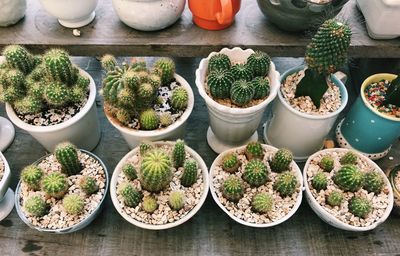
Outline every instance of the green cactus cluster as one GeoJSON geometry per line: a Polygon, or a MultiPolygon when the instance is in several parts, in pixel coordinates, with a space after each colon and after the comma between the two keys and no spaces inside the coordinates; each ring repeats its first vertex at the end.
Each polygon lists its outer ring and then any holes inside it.
{"type": "Polygon", "coordinates": [[[363,185],[364,180],[364,176],[363,174],[356,166],[352,165],[343,165],[342,168],[337,171],[333,177],[333,180],[336,185],[341,189],[345,191],[355,192],[359,190],[363,185]]]}
{"type": "Polygon", "coordinates": [[[281,197],[291,196],[296,190],[299,184],[295,175],[289,171],[285,171],[278,176],[273,185],[273,188],[280,193],[281,197]]]}
{"type": "Polygon", "coordinates": [[[333,170],[334,168],[334,160],[331,156],[327,155],[325,156],[323,156],[319,163],[319,165],[324,171],[329,172],[333,170]]]}
{"type": "Polygon", "coordinates": [[[118,189],[118,191],[122,198],[124,203],[126,206],[134,208],[139,205],[139,204],[142,200],[143,196],[142,192],[136,189],[133,185],[128,183],[123,183],[125,184],[120,185],[118,189]]]}
{"type": "Polygon", "coordinates": [[[42,169],[40,167],[33,165],[28,165],[30,166],[26,166],[21,172],[21,181],[27,185],[29,189],[36,190],[40,190],[40,186],[42,178],[44,174],[42,169]]]}
{"type": "Polygon", "coordinates": [[[246,158],[249,160],[251,160],[255,158],[260,159],[262,160],[264,156],[264,153],[262,145],[258,142],[255,141],[251,142],[246,145],[245,152],[246,158]]]}
{"type": "Polygon", "coordinates": [[[90,195],[96,193],[99,189],[99,187],[96,181],[93,177],[87,176],[83,176],[79,181],[79,186],[80,188],[85,194],[90,195]]]}
{"type": "Polygon", "coordinates": [[[41,217],[47,214],[49,207],[49,206],[46,202],[41,196],[37,195],[34,195],[30,197],[26,199],[26,200],[24,203],[24,207],[27,212],[33,216],[37,217],[41,217]]]}
{"type": "Polygon", "coordinates": [[[358,196],[354,196],[354,197],[350,199],[348,206],[349,211],[354,215],[361,218],[365,218],[372,210],[372,202],[366,198],[358,196]]]}
{"type": "Polygon", "coordinates": [[[270,161],[270,166],[272,171],[274,172],[278,172],[279,173],[288,170],[289,166],[293,159],[293,154],[288,149],[282,148],[283,149],[279,149],[274,155],[270,161]]]}
{"type": "Polygon", "coordinates": [[[196,183],[198,174],[198,165],[197,161],[193,160],[194,159],[189,159],[184,162],[184,168],[183,173],[180,180],[182,185],[186,187],[189,187],[196,183]]]}
{"type": "Polygon", "coordinates": [[[76,147],[71,143],[67,142],[64,143],[61,143],[57,145],[54,151],[54,154],[57,160],[61,165],[62,169],[61,168],[62,172],[68,176],[75,175],[79,173],[82,169],[82,167],[78,157],[78,151],[76,147]]]}
{"type": "Polygon", "coordinates": [[[71,195],[66,195],[63,199],[62,204],[65,210],[68,214],[75,215],[81,214],[83,210],[85,205],[84,199],[78,195],[74,194],[69,194],[71,195]]]}
{"type": "Polygon", "coordinates": [[[67,192],[69,187],[67,179],[65,175],[58,172],[53,172],[49,174],[45,176],[44,176],[41,183],[42,189],[48,196],[58,199],[62,198],[66,193],[67,192]]]}
{"type": "Polygon", "coordinates": [[[230,201],[235,202],[239,201],[243,196],[244,194],[245,189],[243,183],[240,178],[239,178],[235,176],[229,176],[224,182],[221,188],[222,194],[224,197],[230,201]]]}
{"type": "Polygon", "coordinates": [[[239,159],[238,159],[236,154],[232,153],[228,153],[230,154],[225,155],[222,160],[222,168],[226,171],[230,173],[233,173],[237,171],[241,164],[239,159]]]}
{"type": "Polygon", "coordinates": [[[172,165],[170,158],[166,153],[159,149],[154,149],[146,153],[142,159],[141,166],[140,181],[142,188],[148,191],[153,192],[158,192],[166,188],[169,184],[172,178],[172,173],[171,169],[172,165]]]}
{"type": "Polygon", "coordinates": [[[265,193],[258,193],[253,197],[251,202],[252,210],[259,213],[266,213],[272,210],[274,203],[273,197],[269,194],[265,193]]]}
{"type": "Polygon", "coordinates": [[[130,180],[134,180],[138,178],[137,172],[134,166],[130,163],[127,163],[123,165],[122,170],[123,174],[130,180]]]}
{"type": "Polygon", "coordinates": [[[157,199],[153,196],[147,196],[143,198],[142,207],[144,211],[151,214],[152,213],[157,210],[159,205],[158,206],[157,199]]]}
{"type": "Polygon", "coordinates": [[[311,184],[312,182],[312,187],[318,191],[323,190],[325,190],[327,187],[328,182],[328,178],[326,174],[323,172],[318,172],[313,178],[311,184]]]}
{"type": "Polygon", "coordinates": [[[353,165],[357,164],[358,158],[358,157],[356,153],[352,151],[347,151],[340,159],[340,163],[343,165],[353,165]]]}
{"type": "Polygon", "coordinates": [[[184,193],[180,191],[172,191],[169,196],[168,201],[168,203],[171,208],[172,209],[178,211],[184,207],[185,201],[184,193]]]}
{"type": "Polygon", "coordinates": [[[268,168],[261,160],[257,159],[253,159],[249,161],[245,167],[244,174],[243,172],[242,178],[253,187],[258,187],[266,183],[268,179],[268,176],[269,172],[268,168]]]}
{"type": "Polygon", "coordinates": [[[327,204],[328,204],[333,207],[336,206],[338,206],[343,202],[344,198],[343,192],[342,192],[338,190],[334,190],[336,191],[332,191],[329,195],[326,196],[326,200],[327,204]]]}
{"type": "Polygon", "coordinates": [[[371,193],[372,192],[376,194],[380,193],[382,190],[385,184],[384,178],[383,178],[381,174],[375,171],[370,171],[364,174],[364,181],[363,188],[369,192],[371,193]]]}

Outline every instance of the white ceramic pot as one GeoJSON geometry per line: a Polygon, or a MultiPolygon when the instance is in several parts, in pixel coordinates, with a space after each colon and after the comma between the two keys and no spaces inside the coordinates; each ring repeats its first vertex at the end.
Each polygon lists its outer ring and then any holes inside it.
{"type": "Polygon", "coordinates": [[[369,163],[369,165],[374,166],[375,171],[378,171],[384,178],[386,184],[388,188],[388,193],[389,201],[388,206],[385,210],[384,215],[376,222],[369,226],[365,227],[358,227],[350,225],[339,220],[332,215],[327,212],[317,201],[313,196],[309,187],[307,179],[307,171],[309,167],[311,160],[320,154],[324,153],[335,152],[348,152],[348,149],[334,148],[330,149],[327,149],[317,152],[309,157],[306,163],[303,171],[303,175],[305,191],[306,198],[308,203],[315,213],[325,222],[337,228],[349,231],[366,231],[371,230],[375,228],[386,220],[392,211],[394,199],[393,198],[393,191],[390,183],[388,179],[385,174],[377,164],[362,154],[358,154],[358,156],[369,163]]]}
{"type": "MultiPolygon", "coordinates": [[[[192,149],[185,145],[185,149],[193,158],[199,165],[203,178],[203,192],[200,199],[198,204],[188,213],[180,219],[174,222],[160,225],[152,225],[141,222],[136,220],[122,211],[122,209],[117,197],[117,187],[118,177],[121,171],[122,167],[129,158],[137,153],[139,149],[138,146],[126,154],[119,162],[115,168],[111,179],[110,188],[110,193],[112,201],[114,206],[118,212],[125,220],[134,225],[141,228],[151,230],[160,230],[172,228],[180,225],[184,223],[194,216],[200,209],[204,203],[207,197],[209,186],[209,178],[208,169],[204,161],[200,155],[192,149]]],[[[176,142],[166,141],[159,141],[157,142],[153,142],[154,145],[169,145],[173,146],[176,142]]]]}
{"type": "MultiPolygon", "coordinates": [[[[109,176],[107,170],[107,168],[100,158],[88,151],[80,149],[80,151],[84,153],[97,160],[103,168],[105,175],[106,180],[104,188],[104,194],[96,209],[93,210],[92,213],[80,222],[70,227],[59,229],[47,229],[38,227],[33,225],[27,218],[23,212],[21,208],[20,202],[21,200],[20,198],[21,180],[17,185],[15,196],[15,205],[17,213],[23,222],[31,228],[41,232],[61,234],[66,234],[75,232],[80,230],[84,228],[90,224],[98,216],[102,209],[102,205],[107,195],[109,184],[109,176]]],[[[46,155],[38,160],[32,164],[36,165],[44,159],[50,155],[46,155]]]]}
{"type": "MultiPolygon", "coordinates": [[[[210,191],[212,196],[214,200],[221,209],[231,218],[237,222],[243,225],[251,227],[261,228],[265,228],[275,226],[280,224],[284,222],[294,215],[295,212],[297,211],[301,204],[302,200],[303,183],[302,174],[300,169],[296,163],[292,160],[291,166],[293,166],[295,173],[297,179],[300,184],[300,191],[298,194],[295,205],[292,208],[285,216],[278,220],[270,223],[260,224],[253,223],[247,222],[237,217],[228,210],[225,207],[220,201],[216,193],[216,190],[214,186],[214,178],[216,174],[215,172],[216,166],[221,164],[222,160],[227,154],[232,153],[239,149],[244,150],[246,146],[241,146],[241,147],[229,149],[225,151],[218,155],[218,156],[214,161],[211,167],[209,176],[210,180],[210,191]]],[[[268,151],[272,151],[274,152],[278,150],[278,149],[272,146],[263,144],[262,147],[268,151]]]]}
{"type": "Polygon", "coordinates": [[[3,26],[7,26],[12,25],[16,23],[21,19],[24,17],[26,8],[26,0],[0,0],[0,27],[3,26]]]}
{"type": "Polygon", "coordinates": [[[40,0],[44,9],[50,14],[58,19],[59,23],[65,27],[70,28],[77,28],[82,27],[90,23],[94,20],[95,16],[95,11],[98,1],[98,0],[44,0],[40,0]]]}
{"type": "Polygon", "coordinates": [[[163,29],[173,24],[180,18],[186,4],[186,0],[113,0],[113,7],[122,22],[135,29],[145,31],[154,31],[163,29]]]}
{"type": "MultiPolygon", "coordinates": [[[[280,90],[278,92],[278,96],[274,103],[272,117],[265,123],[264,130],[264,139],[266,143],[279,148],[287,148],[293,153],[295,161],[305,161],[309,156],[323,147],[324,140],[333,126],[339,114],[346,106],[348,99],[347,91],[344,85],[336,76],[332,76],[332,82],[339,87],[341,95],[341,106],[334,112],[324,115],[312,115],[300,112],[292,107],[285,99],[280,90]]],[[[290,69],[281,76],[281,83],[285,80],[287,76],[304,69],[304,65],[290,69]]]]}
{"type": "Polygon", "coordinates": [[[111,117],[106,113],[106,117],[114,127],[118,129],[131,149],[135,148],[142,141],[153,141],[164,140],[168,139],[171,140],[175,140],[179,138],[184,138],[185,132],[186,122],[192,111],[194,106],[194,97],[193,92],[189,84],[184,78],[177,74],[173,75],[178,83],[179,82],[188,93],[188,105],[185,111],[181,117],[175,122],[169,126],[165,128],[154,130],[147,131],[145,130],[138,130],[132,129],[122,125],[115,119],[111,117]]]}
{"type": "Polygon", "coordinates": [[[13,190],[9,187],[11,179],[11,173],[10,168],[7,161],[2,153],[0,151],[0,158],[3,163],[4,167],[4,173],[2,178],[0,181],[0,221],[7,217],[10,213],[12,210],[14,206],[14,194],[13,190]]]}
{"type": "Polygon", "coordinates": [[[261,121],[264,111],[269,103],[276,97],[280,85],[279,80],[280,74],[276,71],[274,63],[271,61],[268,77],[270,81],[270,96],[258,105],[246,108],[232,108],[218,103],[211,98],[207,93],[205,89],[205,83],[207,74],[209,59],[214,55],[221,53],[227,54],[232,62],[246,62],[247,59],[254,51],[250,49],[245,50],[236,47],[232,49],[225,48],[218,52],[213,52],[206,58],[202,59],[196,72],[196,85],[200,95],[205,101],[208,108],[210,126],[207,133],[207,140],[209,145],[215,152],[220,153],[228,149],[244,145],[251,141],[258,140],[257,129],[261,121]]]}
{"type": "Polygon", "coordinates": [[[365,18],[367,28],[369,36],[375,39],[393,39],[400,36],[400,28],[399,24],[400,12],[400,1],[396,0],[357,0],[357,5],[363,14],[365,18]]]}
{"type": "Polygon", "coordinates": [[[49,126],[36,126],[28,124],[23,121],[18,117],[10,104],[6,103],[6,111],[9,118],[16,126],[26,131],[36,139],[47,151],[52,152],[57,144],[64,141],[69,141],[78,147],[88,150],[94,149],[98,143],[101,135],[99,121],[97,117],[97,111],[95,102],[96,94],[96,86],[92,77],[86,72],[80,69],[80,74],[90,79],[90,91],[87,103],[74,117],[60,124],[49,126]]]}

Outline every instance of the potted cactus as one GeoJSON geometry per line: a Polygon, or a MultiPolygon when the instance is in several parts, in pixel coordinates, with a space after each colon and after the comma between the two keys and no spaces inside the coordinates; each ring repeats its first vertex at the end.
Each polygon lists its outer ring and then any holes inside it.
{"type": "Polygon", "coordinates": [[[25,167],[21,172],[20,181],[17,186],[15,200],[17,212],[20,218],[30,227],[39,231],[63,234],[77,231],[85,227],[91,223],[101,211],[101,206],[107,193],[109,180],[106,167],[98,157],[87,151],[81,149],[77,149],[74,145],[68,142],[64,142],[57,145],[53,153],[43,157],[31,165],[25,167]]]}
{"type": "Polygon", "coordinates": [[[0,27],[4,27],[12,25],[16,23],[25,16],[26,7],[27,5],[26,0],[0,0],[0,27]]]}
{"type": "Polygon", "coordinates": [[[201,207],[207,196],[209,183],[208,178],[208,170],[202,158],[193,150],[184,144],[183,140],[178,139],[176,142],[143,142],[137,147],[124,156],[115,168],[111,181],[110,192],[114,206],[123,218],[134,225],[145,229],[158,230],[170,228],[180,225],[190,219],[201,207]]]}
{"type": "Polygon", "coordinates": [[[95,104],[96,86],[90,75],[72,64],[68,55],[65,51],[58,49],[49,50],[43,55],[33,55],[20,45],[12,45],[5,48],[3,52],[6,60],[0,61],[0,101],[5,102],[8,116],[15,125],[28,132],[49,151],[53,150],[56,144],[68,139],[81,148],[92,150],[97,144],[100,138],[100,131],[95,104]]]}
{"type": "Polygon", "coordinates": [[[132,63],[119,65],[114,57],[110,55],[107,55],[102,58],[102,65],[106,73],[103,83],[102,94],[104,98],[104,109],[106,116],[113,126],[119,130],[130,147],[134,148],[143,140],[154,141],[167,138],[172,139],[183,138],[187,119],[192,111],[194,103],[194,97],[190,86],[185,79],[175,73],[175,64],[170,58],[162,58],[157,60],[151,70],[147,68],[146,63],[138,59],[133,59],[132,63]]]}
{"type": "Polygon", "coordinates": [[[398,215],[400,215],[400,165],[397,165],[387,173],[387,175],[391,184],[393,190],[394,196],[394,205],[393,212],[397,214],[398,215]]]}
{"type": "Polygon", "coordinates": [[[213,163],[210,170],[210,188],[213,199],[225,213],[237,222],[247,226],[256,227],[269,227],[277,225],[287,220],[296,212],[300,205],[302,200],[302,182],[301,171],[293,159],[292,153],[286,149],[277,149],[267,145],[263,145],[257,142],[251,142],[244,146],[228,150],[220,154],[213,163]]]}
{"type": "Polygon", "coordinates": [[[230,148],[244,145],[250,141],[258,139],[257,129],[260,123],[264,111],[268,105],[275,97],[277,93],[279,85],[279,73],[275,70],[275,66],[266,53],[249,49],[245,50],[236,47],[232,49],[225,48],[218,52],[213,52],[206,58],[201,60],[199,67],[196,71],[196,85],[202,98],[205,100],[208,108],[210,123],[207,134],[207,141],[210,146],[215,152],[220,153],[230,148]]]}
{"type": "Polygon", "coordinates": [[[9,187],[11,179],[11,173],[10,168],[7,161],[2,153],[0,151],[0,221],[7,217],[12,210],[14,206],[14,194],[13,190],[9,187]]]}
{"type": "Polygon", "coordinates": [[[331,19],[324,22],[319,29],[308,46],[305,58],[307,66],[301,66],[290,69],[281,76],[281,87],[278,93],[278,98],[273,107],[272,115],[265,125],[264,132],[264,140],[269,144],[279,147],[286,147],[292,151],[296,160],[306,161],[308,156],[322,148],[324,140],[333,126],[338,115],[346,106],[348,98],[345,86],[333,73],[345,63],[348,49],[350,42],[351,32],[348,26],[340,22],[331,19]]]}
{"type": "Polygon", "coordinates": [[[306,194],[308,202],[317,215],[324,221],[333,226],[344,230],[355,231],[367,231],[375,228],[380,224],[384,222],[391,212],[393,205],[393,191],[388,179],[381,169],[372,161],[366,157],[353,151],[342,149],[333,148],[320,151],[310,156],[305,165],[303,174],[306,194]]]}

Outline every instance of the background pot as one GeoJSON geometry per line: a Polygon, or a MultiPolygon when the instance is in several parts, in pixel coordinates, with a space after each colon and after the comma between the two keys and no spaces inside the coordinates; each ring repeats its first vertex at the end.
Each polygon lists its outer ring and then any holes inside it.
{"type": "Polygon", "coordinates": [[[95,16],[95,9],[99,0],[45,0],[40,0],[43,7],[47,12],[58,19],[59,23],[65,27],[70,28],[77,28],[82,27],[90,23],[94,20],[95,16]]]}
{"type": "Polygon", "coordinates": [[[193,17],[193,22],[198,26],[204,29],[211,30],[220,30],[224,29],[228,27],[233,23],[235,15],[240,10],[241,0],[188,0],[189,8],[191,10],[193,17]]]}
{"type": "Polygon", "coordinates": [[[3,26],[7,26],[12,25],[16,23],[21,19],[24,17],[26,8],[26,0],[0,0],[0,27],[3,26]]]}
{"type": "Polygon", "coordinates": [[[174,140],[180,138],[184,138],[185,132],[186,122],[192,111],[194,106],[194,97],[193,92],[190,86],[186,80],[182,77],[175,73],[174,78],[187,90],[189,98],[188,101],[188,105],[182,116],[175,122],[169,126],[165,128],[154,130],[149,131],[132,129],[122,125],[117,120],[110,116],[106,113],[107,118],[113,126],[119,130],[131,149],[135,148],[142,141],[152,141],[163,140],[167,139],[174,140]]]}
{"type": "MultiPolygon", "coordinates": [[[[92,211],[93,212],[80,222],[70,227],[59,229],[46,229],[35,226],[31,223],[29,221],[26,217],[21,208],[20,203],[20,198],[21,180],[17,185],[15,196],[15,204],[17,213],[23,222],[31,228],[41,232],[61,234],[66,234],[75,232],[80,230],[84,228],[90,224],[98,216],[101,211],[103,203],[107,195],[109,184],[109,176],[107,170],[107,168],[100,158],[88,151],[80,149],[80,151],[84,153],[97,160],[103,168],[105,174],[106,182],[104,188],[104,194],[98,206],[92,211]]],[[[33,165],[36,165],[51,154],[42,157],[33,163],[33,165]]]]}
{"type": "Polygon", "coordinates": [[[392,187],[394,196],[394,201],[393,212],[398,215],[400,215],[400,187],[398,186],[396,186],[395,178],[398,174],[400,171],[400,165],[398,165],[393,168],[394,169],[389,170],[388,174],[387,175],[392,187]]]}
{"type": "MultiPolygon", "coordinates": [[[[208,169],[204,161],[199,154],[189,147],[185,145],[185,150],[199,163],[199,167],[202,171],[203,181],[203,193],[198,204],[188,213],[180,219],[174,222],[160,225],[152,225],[141,222],[134,219],[122,211],[120,204],[117,198],[117,183],[119,174],[121,170],[127,159],[136,154],[139,149],[138,146],[126,154],[119,162],[116,166],[111,179],[110,190],[111,198],[114,206],[120,215],[127,221],[132,224],[136,226],[144,229],[155,230],[160,230],[172,228],[180,225],[187,221],[191,218],[199,211],[206,199],[208,194],[209,184],[208,169]]],[[[157,145],[175,145],[175,142],[167,141],[159,141],[152,144],[157,145]]]]}
{"type": "MultiPolygon", "coordinates": [[[[207,140],[209,145],[215,152],[220,153],[228,149],[247,144],[250,141],[254,141],[258,140],[257,129],[261,121],[264,111],[269,103],[275,98],[279,88],[279,74],[276,70],[273,62],[271,62],[268,77],[270,81],[270,96],[258,105],[246,108],[232,108],[218,103],[211,98],[207,93],[205,89],[205,84],[209,59],[218,52],[213,52],[206,58],[201,60],[199,67],[196,71],[196,85],[199,91],[200,96],[205,100],[208,108],[210,126],[207,133],[207,140]]],[[[245,50],[236,47],[232,49],[224,48],[219,52],[228,55],[232,62],[245,62],[254,51],[250,49],[245,50]]]]}
{"type": "Polygon", "coordinates": [[[87,103],[81,109],[77,114],[70,119],[60,124],[49,126],[36,126],[28,124],[23,121],[18,117],[10,104],[6,103],[6,111],[9,118],[16,126],[26,131],[38,141],[47,151],[52,152],[57,144],[64,141],[69,141],[78,147],[88,150],[94,149],[98,143],[101,135],[99,121],[97,117],[97,111],[95,102],[96,94],[96,86],[92,77],[86,72],[80,69],[80,74],[90,79],[90,86],[89,84],[90,91],[87,103]]]}
{"type": "Polygon", "coordinates": [[[317,152],[308,158],[303,171],[304,184],[307,201],[310,206],[317,215],[325,222],[337,228],[350,231],[366,231],[371,230],[375,228],[379,225],[383,223],[389,216],[393,206],[393,191],[389,182],[385,174],[378,165],[368,158],[362,155],[358,156],[369,163],[377,171],[383,176],[386,184],[389,189],[389,202],[388,206],[380,220],[369,226],[365,227],[356,227],[343,222],[337,219],[326,211],[316,200],[313,196],[309,187],[307,179],[307,171],[309,167],[311,160],[318,155],[323,153],[336,152],[347,152],[347,149],[334,148],[330,149],[327,149],[317,152]]]}
{"type": "Polygon", "coordinates": [[[135,29],[145,31],[152,31],[164,29],[177,21],[181,16],[185,6],[186,0],[113,0],[113,7],[122,22],[135,29]]]}
{"type": "MultiPolygon", "coordinates": [[[[348,99],[347,91],[345,86],[336,76],[332,75],[331,79],[334,84],[339,87],[341,95],[341,106],[334,112],[324,115],[312,115],[300,112],[292,107],[285,99],[280,90],[278,90],[278,96],[274,103],[271,119],[265,123],[264,132],[264,140],[269,144],[279,148],[287,148],[293,152],[295,161],[304,161],[312,154],[322,148],[324,140],[333,126],[339,114],[346,106],[348,99]]],[[[305,68],[306,66],[302,65],[288,70],[281,77],[281,84],[285,81],[286,77],[305,68]]]]}
{"type": "Polygon", "coordinates": [[[14,193],[11,188],[9,188],[10,183],[11,179],[11,173],[10,168],[7,161],[2,153],[0,151],[0,158],[3,163],[4,167],[4,174],[1,180],[0,181],[0,221],[7,217],[10,213],[12,210],[14,206],[14,193]]]}
{"type": "Polygon", "coordinates": [[[337,138],[341,146],[359,151],[359,152],[375,159],[382,157],[388,152],[392,143],[400,136],[400,118],[391,117],[383,114],[378,111],[369,104],[364,94],[364,91],[367,86],[374,82],[378,82],[384,79],[390,81],[397,77],[396,75],[383,73],[373,75],[367,78],[363,83],[360,90],[360,95],[355,102],[346,116],[343,122],[337,131],[337,138]]]}

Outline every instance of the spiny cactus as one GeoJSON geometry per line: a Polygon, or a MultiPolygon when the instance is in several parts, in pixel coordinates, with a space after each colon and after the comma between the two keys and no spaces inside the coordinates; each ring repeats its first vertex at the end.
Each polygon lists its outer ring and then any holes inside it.
{"type": "Polygon", "coordinates": [[[323,157],[322,158],[319,163],[319,166],[325,171],[329,172],[333,170],[334,166],[334,160],[331,156],[327,155],[323,157]]]}
{"type": "Polygon", "coordinates": [[[44,98],[49,105],[56,108],[66,106],[69,100],[69,91],[68,87],[64,84],[59,82],[53,82],[49,84],[45,87],[44,94],[44,98]]]}
{"type": "Polygon", "coordinates": [[[372,208],[372,202],[367,199],[367,198],[356,196],[354,196],[354,197],[350,199],[348,207],[349,211],[354,215],[358,217],[364,218],[371,212],[372,208]]]}
{"type": "Polygon", "coordinates": [[[169,112],[164,112],[162,113],[161,113],[159,117],[159,121],[161,126],[166,127],[172,124],[173,123],[173,119],[171,113],[169,112]]]}
{"type": "Polygon", "coordinates": [[[158,75],[161,79],[162,84],[165,85],[169,84],[173,79],[174,78],[175,70],[175,64],[172,59],[168,58],[159,58],[155,63],[153,67],[154,69],[154,73],[158,75]]]}
{"type": "Polygon", "coordinates": [[[122,170],[123,174],[130,180],[134,180],[137,179],[137,172],[134,166],[130,163],[127,163],[123,165],[122,170]]]}
{"type": "Polygon", "coordinates": [[[139,148],[140,156],[143,157],[146,153],[154,148],[152,144],[150,143],[152,142],[142,142],[139,144],[139,148]]]}
{"type": "Polygon", "coordinates": [[[183,192],[179,191],[172,191],[170,194],[168,199],[168,203],[171,208],[172,209],[178,211],[183,208],[183,207],[185,203],[185,198],[183,192]]]}
{"type": "MultiPolygon", "coordinates": [[[[152,98],[154,96],[156,88],[155,88],[149,83],[145,82],[141,84],[140,84],[138,88],[137,94],[139,98],[139,99],[143,100],[147,100],[152,98]]],[[[121,98],[120,94],[118,97],[119,98],[121,98]]],[[[130,93],[131,95],[134,93],[130,93]]],[[[132,98],[133,100],[133,97],[132,98]]]]}
{"type": "Polygon", "coordinates": [[[158,206],[157,199],[155,197],[151,196],[147,196],[143,198],[142,207],[144,211],[148,213],[152,213],[157,210],[159,205],[158,206]]]}
{"type": "Polygon", "coordinates": [[[73,66],[70,60],[68,54],[64,50],[58,49],[51,49],[44,54],[43,59],[47,72],[52,78],[54,81],[58,81],[69,86],[72,85],[76,82],[78,73],[77,69],[73,66]]]}
{"type": "Polygon", "coordinates": [[[312,182],[312,187],[318,191],[323,190],[325,190],[327,188],[328,180],[327,175],[323,172],[319,172],[313,177],[312,182]]]}
{"type": "Polygon", "coordinates": [[[331,206],[337,206],[341,205],[342,202],[344,198],[343,192],[336,190],[334,191],[332,191],[326,198],[326,202],[331,206]]]}
{"type": "Polygon", "coordinates": [[[272,210],[274,203],[273,197],[269,194],[265,193],[258,193],[253,197],[251,202],[252,210],[259,213],[266,213],[272,210]]]}
{"type": "Polygon", "coordinates": [[[230,92],[232,85],[233,84],[235,80],[232,73],[228,70],[215,70],[211,72],[210,72],[208,76],[207,77],[207,84],[209,88],[211,96],[215,98],[222,99],[229,98],[230,96],[230,92]]]}
{"type": "Polygon", "coordinates": [[[251,68],[246,64],[236,64],[232,66],[231,71],[235,80],[246,80],[244,81],[250,82],[253,78],[253,72],[251,68]]]}
{"type": "Polygon", "coordinates": [[[118,192],[121,196],[126,206],[134,208],[138,206],[141,201],[143,197],[143,196],[142,192],[137,190],[134,186],[128,183],[125,183],[119,186],[118,192]]]}
{"type": "Polygon", "coordinates": [[[259,76],[264,77],[268,74],[271,61],[269,55],[264,52],[260,51],[256,51],[250,55],[247,59],[247,65],[252,69],[254,76],[259,76]]]}
{"type": "Polygon", "coordinates": [[[96,193],[99,189],[99,187],[96,181],[93,177],[87,176],[83,176],[79,181],[79,186],[80,188],[85,194],[90,195],[96,193]]]}
{"type": "Polygon", "coordinates": [[[35,190],[40,190],[40,183],[43,176],[43,170],[39,167],[35,165],[28,165],[30,166],[26,166],[21,172],[21,178],[22,182],[26,184],[30,189],[35,190]]]}
{"type": "Polygon", "coordinates": [[[280,193],[281,197],[291,196],[296,190],[298,186],[298,182],[296,176],[292,173],[288,171],[285,171],[278,176],[274,183],[273,188],[280,193]]]}
{"type": "Polygon", "coordinates": [[[264,155],[264,153],[262,145],[258,142],[254,141],[247,144],[245,150],[245,154],[247,159],[250,160],[255,158],[259,159],[263,159],[264,155]]]}
{"type": "Polygon", "coordinates": [[[239,106],[243,106],[247,104],[253,99],[254,93],[255,93],[254,88],[250,82],[246,82],[245,80],[236,80],[232,85],[230,94],[231,101],[235,104],[239,106]]]}
{"type": "Polygon", "coordinates": [[[4,48],[2,55],[5,56],[8,65],[13,68],[17,69],[22,72],[26,75],[30,73],[34,68],[35,66],[35,62],[33,56],[23,47],[19,45],[11,45],[4,48]]]}
{"type": "Polygon", "coordinates": [[[81,214],[83,210],[85,205],[84,201],[79,195],[73,194],[69,194],[71,195],[66,195],[63,199],[62,204],[65,210],[68,214],[75,215],[81,214]]]}
{"type": "Polygon", "coordinates": [[[196,183],[198,174],[198,165],[197,161],[190,159],[188,160],[186,160],[184,164],[184,170],[182,176],[180,180],[182,185],[186,187],[189,187],[196,183]]]}
{"type": "Polygon", "coordinates": [[[228,153],[230,154],[225,155],[222,160],[222,168],[226,171],[230,173],[233,173],[237,171],[241,164],[236,154],[232,153],[228,153]]]}
{"type": "Polygon", "coordinates": [[[147,109],[140,114],[139,121],[142,129],[145,130],[153,130],[157,128],[159,124],[159,118],[157,113],[152,109],[147,109]]]}
{"type": "Polygon", "coordinates": [[[293,155],[292,154],[288,149],[283,148],[281,149],[280,149],[275,153],[270,162],[270,166],[272,171],[280,173],[288,169],[290,164],[291,163],[293,159],[293,155]]]}
{"type": "Polygon", "coordinates": [[[265,184],[268,179],[268,176],[269,172],[268,168],[263,162],[258,159],[251,159],[245,167],[245,170],[242,176],[243,179],[252,186],[254,187],[258,187],[264,184],[265,184]]]}
{"type": "Polygon", "coordinates": [[[81,163],[80,163],[78,155],[78,151],[76,147],[72,144],[68,142],[64,142],[57,145],[54,151],[54,155],[56,156],[57,161],[61,164],[62,170],[62,172],[68,176],[75,175],[79,173],[82,169],[81,163]]]}
{"type": "Polygon", "coordinates": [[[62,198],[68,190],[68,183],[67,179],[65,175],[57,172],[53,172],[43,177],[41,184],[42,188],[43,191],[49,196],[53,197],[57,199],[62,198]]]}
{"type": "Polygon", "coordinates": [[[234,176],[229,176],[224,182],[221,188],[222,190],[222,195],[227,199],[230,201],[235,202],[239,201],[243,196],[244,194],[244,187],[242,181],[238,177],[234,176]]]}
{"type": "Polygon", "coordinates": [[[261,77],[255,77],[251,82],[252,86],[254,87],[255,93],[253,98],[256,99],[262,99],[269,95],[270,91],[270,83],[268,77],[265,78],[261,77]]]}
{"type": "Polygon", "coordinates": [[[178,139],[175,144],[173,149],[172,156],[174,167],[177,168],[183,166],[183,164],[185,160],[185,143],[183,140],[179,139],[178,139]]]}
{"type": "Polygon", "coordinates": [[[47,214],[48,212],[49,206],[46,202],[42,197],[38,195],[35,195],[28,198],[27,199],[24,203],[24,207],[27,212],[33,216],[37,217],[41,217],[47,214]]]}
{"type": "Polygon", "coordinates": [[[36,81],[28,80],[26,81],[27,85],[27,96],[31,96],[33,97],[41,100],[43,97],[45,85],[45,83],[41,81],[36,81]]]}
{"type": "Polygon", "coordinates": [[[157,192],[162,190],[169,185],[172,178],[171,163],[170,159],[167,154],[160,150],[156,149],[147,153],[142,159],[141,166],[141,170],[140,181],[143,188],[148,191],[153,192],[157,192]]]}
{"type": "Polygon", "coordinates": [[[87,97],[87,89],[82,87],[74,86],[74,87],[69,89],[68,96],[68,98],[69,102],[78,104],[84,101],[87,97]]]}
{"type": "Polygon", "coordinates": [[[369,192],[373,192],[376,194],[380,193],[382,190],[385,184],[384,178],[383,178],[381,174],[375,171],[371,171],[364,174],[364,181],[363,188],[369,192]]]}
{"type": "Polygon", "coordinates": [[[27,96],[14,102],[14,108],[18,113],[23,114],[35,114],[41,112],[43,105],[41,100],[33,96],[28,96],[30,95],[27,96]]]}
{"type": "Polygon", "coordinates": [[[229,58],[226,54],[218,53],[220,54],[216,54],[211,57],[208,64],[208,71],[209,73],[213,71],[220,70],[229,70],[231,67],[231,62],[229,58]]]}
{"type": "Polygon", "coordinates": [[[105,54],[101,59],[101,65],[104,70],[109,71],[114,70],[117,65],[117,62],[114,56],[109,54],[105,54]]]}
{"type": "Polygon", "coordinates": [[[179,110],[183,110],[187,108],[189,98],[188,93],[183,87],[176,87],[172,92],[171,101],[171,105],[174,109],[179,110]]]}
{"type": "Polygon", "coordinates": [[[347,153],[343,155],[340,159],[340,163],[343,165],[349,165],[347,164],[353,165],[357,164],[358,157],[356,153],[352,151],[348,151],[347,153]]]}
{"type": "Polygon", "coordinates": [[[12,103],[24,97],[26,90],[25,82],[23,73],[15,69],[11,69],[13,70],[5,70],[1,71],[0,76],[0,99],[3,103],[4,102],[12,103]]]}
{"type": "Polygon", "coordinates": [[[363,185],[364,178],[363,174],[356,166],[352,165],[346,165],[337,171],[333,178],[334,183],[340,188],[345,191],[347,191],[354,192],[359,190],[363,185]]]}

